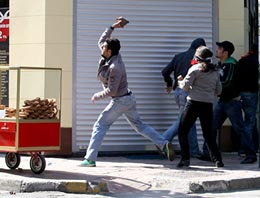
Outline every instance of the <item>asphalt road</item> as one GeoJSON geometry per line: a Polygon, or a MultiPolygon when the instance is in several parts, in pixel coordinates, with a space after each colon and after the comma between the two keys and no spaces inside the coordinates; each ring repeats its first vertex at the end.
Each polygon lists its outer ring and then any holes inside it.
{"type": "Polygon", "coordinates": [[[253,198],[260,198],[260,190],[242,191],[238,192],[222,193],[214,193],[192,194],[186,194],[182,193],[174,192],[169,189],[166,189],[162,190],[157,190],[138,193],[126,193],[114,195],[104,195],[82,194],[65,193],[61,192],[44,192],[22,193],[18,193],[12,194],[12,192],[4,191],[0,191],[0,197],[3,198],[120,198],[174,198],[236,198],[240,197],[253,198]]]}

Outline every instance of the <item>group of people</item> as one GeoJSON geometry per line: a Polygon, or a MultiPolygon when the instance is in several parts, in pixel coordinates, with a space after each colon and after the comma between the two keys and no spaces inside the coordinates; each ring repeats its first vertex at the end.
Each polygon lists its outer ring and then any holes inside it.
{"type": "MultiPolygon", "coordinates": [[[[215,163],[216,167],[224,167],[216,138],[218,131],[228,116],[235,130],[241,137],[241,146],[246,154],[246,158],[240,163],[252,163],[256,161],[256,153],[252,143],[252,131],[256,123],[256,107],[252,107],[257,104],[258,81],[255,87],[250,86],[250,91],[245,88],[240,90],[238,85],[241,81],[239,73],[237,61],[231,56],[234,51],[234,46],[230,41],[217,42],[217,58],[219,58],[219,64],[213,64],[211,59],[213,55],[212,51],[207,47],[204,39],[200,38],[194,40],[188,50],[175,56],[171,62],[163,69],[162,74],[167,85],[166,92],[169,93],[173,90],[178,105],[180,110],[179,119],[167,130],[161,134],[148,125],[143,123],[140,118],[136,109],[136,101],[133,93],[128,87],[127,76],[125,66],[121,56],[119,52],[121,47],[118,39],[111,37],[112,33],[115,28],[123,28],[125,24],[123,24],[124,18],[118,17],[116,22],[104,31],[99,40],[99,45],[101,53],[97,75],[103,86],[103,90],[94,94],[91,99],[92,103],[98,100],[110,97],[111,99],[109,103],[99,116],[93,127],[92,135],[84,159],[80,166],[92,167],[96,166],[98,151],[107,132],[112,124],[119,116],[124,115],[126,119],[134,130],[153,142],[171,162],[174,159],[175,155],[171,141],[177,134],[179,140],[181,151],[181,159],[177,166],[178,168],[190,166],[190,156],[199,157],[201,154],[198,144],[195,122],[199,117],[205,143],[203,149],[203,155],[209,154],[211,161],[215,163]],[[245,122],[242,115],[242,103],[245,114],[245,122]],[[174,75],[174,81],[171,77],[172,71],[174,75]]],[[[251,66],[243,66],[242,62],[255,62],[252,51],[240,61],[239,67],[243,70],[250,71],[246,68],[251,66]]],[[[251,78],[251,74],[247,73],[244,84],[250,84],[251,78]]],[[[257,69],[251,67],[251,72],[258,75],[258,66],[257,69]]]]}

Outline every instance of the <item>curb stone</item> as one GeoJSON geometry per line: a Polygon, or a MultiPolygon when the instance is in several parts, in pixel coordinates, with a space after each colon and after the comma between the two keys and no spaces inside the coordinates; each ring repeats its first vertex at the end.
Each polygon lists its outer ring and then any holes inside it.
{"type": "Polygon", "coordinates": [[[191,183],[189,186],[189,190],[194,193],[214,192],[221,191],[223,192],[228,191],[229,185],[228,186],[228,181],[220,180],[216,180],[218,181],[204,181],[196,183],[191,183]]]}
{"type": "Polygon", "coordinates": [[[22,181],[18,180],[10,179],[5,179],[7,178],[4,179],[0,178],[0,189],[3,190],[13,192],[20,192],[21,184],[22,186],[22,181]]]}
{"type": "Polygon", "coordinates": [[[222,180],[210,181],[194,182],[189,185],[189,189],[192,193],[196,193],[215,192],[223,192],[239,190],[247,190],[251,189],[260,188],[260,177],[256,177],[254,178],[244,178],[240,179],[222,180]]]}
{"type": "Polygon", "coordinates": [[[230,181],[230,189],[233,190],[240,190],[251,189],[260,188],[260,177],[256,177],[252,178],[247,178],[240,180],[238,179],[234,179],[230,181]]]}
{"type": "Polygon", "coordinates": [[[58,183],[56,188],[55,190],[57,191],[73,193],[86,193],[88,190],[89,186],[87,182],[88,181],[69,181],[71,182],[66,181],[62,181],[58,183]]]}
{"type": "Polygon", "coordinates": [[[95,194],[101,193],[105,193],[109,192],[107,185],[107,183],[103,182],[98,182],[100,183],[95,182],[91,182],[93,183],[89,183],[89,188],[88,193],[95,194]]]}
{"type": "Polygon", "coordinates": [[[103,182],[93,182],[93,183],[86,181],[66,181],[46,182],[37,182],[32,181],[28,182],[22,182],[22,184],[23,188],[21,188],[21,192],[25,192],[44,191],[59,191],[67,193],[77,193],[96,194],[108,192],[109,192],[107,185],[107,183],[103,182]]]}
{"type": "Polygon", "coordinates": [[[77,181],[71,181],[69,182],[65,181],[61,181],[57,186],[56,190],[59,191],[70,193],[82,193],[93,194],[97,194],[102,193],[109,192],[107,185],[107,183],[103,182],[95,182],[81,181],[83,182],[77,181]]]}
{"type": "Polygon", "coordinates": [[[68,193],[79,193],[94,194],[105,193],[109,192],[108,188],[107,183],[102,181],[100,182],[90,182],[82,180],[83,181],[73,181],[75,180],[69,181],[45,181],[38,180],[6,179],[0,179],[0,190],[4,190],[12,192],[26,192],[47,191],[58,191],[68,193]]]}
{"type": "Polygon", "coordinates": [[[27,192],[44,191],[55,191],[55,186],[56,186],[55,182],[46,182],[35,180],[30,181],[22,180],[21,182],[21,186],[19,191],[22,192],[27,192]]]}

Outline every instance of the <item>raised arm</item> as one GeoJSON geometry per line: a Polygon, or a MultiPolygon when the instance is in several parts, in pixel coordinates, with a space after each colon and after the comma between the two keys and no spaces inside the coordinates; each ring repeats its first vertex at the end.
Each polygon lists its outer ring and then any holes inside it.
{"type": "Polygon", "coordinates": [[[111,37],[112,33],[115,28],[123,28],[129,21],[128,22],[127,20],[122,17],[117,17],[116,20],[116,22],[108,28],[106,28],[104,32],[102,34],[98,42],[98,47],[99,45],[100,50],[102,50],[103,43],[107,40],[106,39],[111,37]],[[126,24],[126,20],[127,22],[126,24]]]}

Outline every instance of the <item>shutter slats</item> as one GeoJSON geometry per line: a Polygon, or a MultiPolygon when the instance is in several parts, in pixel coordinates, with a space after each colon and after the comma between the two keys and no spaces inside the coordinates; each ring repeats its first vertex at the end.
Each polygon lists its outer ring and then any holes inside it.
{"type": "MultiPolygon", "coordinates": [[[[171,60],[175,54],[187,50],[191,43],[195,38],[202,37],[205,39],[208,46],[212,47],[212,0],[110,0],[98,0],[94,1],[88,0],[77,0],[74,12],[77,20],[74,25],[76,29],[75,33],[74,48],[75,52],[74,69],[74,102],[75,106],[73,112],[73,151],[76,152],[87,147],[91,134],[93,125],[99,114],[109,102],[109,99],[98,101],[94,106],[90,100],[92,94],[102,89],[101,85],[96,76],[98,61],[100,57],[100,53],[97,44],[100,35],[104,29],[112,24],[116,16],[124,16],[131,21],[124,29],[117,29],[113,32],[113,36],[119,38],[122,47],[121,52],[124,61],[126,65],[129,87],[135,94],[137,101],[137,107],[141,117],[144,122],[149,124],[161,133],[169,127],[178,118],[178,109],[176,105],[172,94],[166,94],[164,90],[165,84],[161,75],[161,71],[171,60]]],[[[127,122],[124,117],[120,117],[111,127],[104,139],[101,150],[112,151],[134,151],[140,149],[154,149],[153,143],[134,132],[127,122]]],[[[202,142],[200,127],[198,127],[198,133],[200,142],[202,142]]],[[[174,146],[178,145],[177,138],[174,138],[174,146]]]]}

